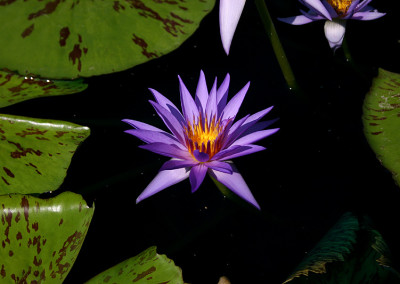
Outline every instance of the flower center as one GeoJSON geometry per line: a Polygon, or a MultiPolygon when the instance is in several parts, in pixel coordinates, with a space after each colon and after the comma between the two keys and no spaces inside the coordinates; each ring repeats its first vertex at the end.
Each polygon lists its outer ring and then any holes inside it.
{"type": "Polygon", "coordinates": [[[201,152],[208,154],[210,158],[220,151],[222,146],[222,141],[224,136],[224,132],[228,123],[224,123],[220,120],[216,120],[215,114],[211,120],[206,117],[204,118],[200,115],[198,122],[192,124],[188,121],[188,126],[184,127],[186,136],[185,134],[186,145],[190,153],[193,154],[193,151],[198,150],[201,152]]]}
{"type": "Polygon", "coordinates": [[[352,2],[352,0],[327,0],[328,3],[332,6],[339,16],[344,15],[347,13],[348,9],[350,6],[352,2]]]}

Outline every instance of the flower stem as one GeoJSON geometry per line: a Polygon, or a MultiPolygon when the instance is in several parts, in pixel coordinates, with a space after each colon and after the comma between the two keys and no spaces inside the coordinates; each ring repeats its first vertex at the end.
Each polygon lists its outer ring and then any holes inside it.
{"type": "Polygon", "coordinates": [[[275,54],[279,64],[284,77],[290,89],[295,92],[299,92],[299,87],[296,80],[289,63],[282,46],[277,33],[271,17],[268,10],[266,5],[265,0],[254,0],[257,8],[268,37],[270,40],[275,54]]]}

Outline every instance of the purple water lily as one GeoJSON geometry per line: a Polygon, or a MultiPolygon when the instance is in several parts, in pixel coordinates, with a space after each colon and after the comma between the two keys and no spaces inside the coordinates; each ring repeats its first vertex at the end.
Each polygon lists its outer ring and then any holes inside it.
{"type": "Polygon", "coordinates": [[[335,50],[341,46],[344,37],[346,26],[346,20],[350,19],[357,20],[373,20],[381,17],[385,15],[385,13],[381,13],[377,11],[372,7],[368,5],[372,0],[362,0],[364,1],[356,0],[298,0],[304,5],[309,8],[308,12],[301,10],[302,15],[285,18],[277,18],[282,21],[294,25],[301,25],[320,20],[326,20],[324,28],[325,34],[331,48],[335,50]]]}
{"type": "Polygon", "coordinates": [[[227,103],[228,90],[230,78],[228,74],[218,89],[216,78],[209,94],[204,74],[201,72],[194,100],[179,76],[182,114],[171,101],[155,90],[150,89],[155,99],[150,102],[158,114],[172,133],[169,133],[145,123],[128,119],[122,120],[135,128],[125,132],[137,137],[147,144],[138,147],[172,158],[172,159],[164,163],[157,175],[139,196],[136,201],[137,203],[172,185],[189,178],[192,192],[196,191],[208,173],[240,197],[256,207],[260,208],[246,183],[230,159],[264,150],[264,147],[252,144],[257,141],[275,133],[278,129],[263,130],[276,120],[258,122],[273,108],[270,107],[252,115],[247,115],[234,123],[237,114],[249,87],[249,82],[227,103]]]}

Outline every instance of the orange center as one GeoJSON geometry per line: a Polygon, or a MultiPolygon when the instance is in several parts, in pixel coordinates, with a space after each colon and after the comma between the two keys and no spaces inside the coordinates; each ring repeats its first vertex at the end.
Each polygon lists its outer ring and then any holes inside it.
{"type": "Polygon", "coordinates": [[[327,0],[328,3],[332,6],[339,16],[341,15],[345,15],[347,13],[348,9],[350,6],[352,2],[352,0],[327,0]]]}

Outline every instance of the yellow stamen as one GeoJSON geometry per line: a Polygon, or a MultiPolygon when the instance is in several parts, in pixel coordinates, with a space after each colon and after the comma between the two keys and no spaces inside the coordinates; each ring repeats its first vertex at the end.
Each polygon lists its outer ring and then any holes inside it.
{"type": "Polygon", "coordinates": [[[341,15],[345,15],[347,13],[348,9],[350,6],[352,2],[352,0],[327,0],[328,3],[332,6],[339,16],[341,15]]]}

